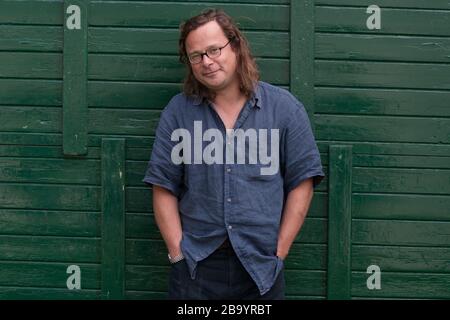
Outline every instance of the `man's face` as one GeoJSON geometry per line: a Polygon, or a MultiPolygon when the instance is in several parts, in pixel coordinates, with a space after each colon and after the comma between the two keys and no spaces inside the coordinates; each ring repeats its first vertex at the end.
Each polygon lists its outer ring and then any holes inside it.
{"type": "MultiPolygon", "coordinates": [[[[239,81],[236,73],[237,65],[237,58],[235,52],[233,51],[230,43],[222,49],[219,57],[213,58],[203,55],[202,61],[196,64],[191,64],[193,73],[196,79],[212,91],[218,91],[223,90],[239,81]]],[[[225,35],[218,23],[214,20],[204,25],[199,27],[195,30],[190,32],[186,39],[186,51],[188,56],[197,53],[203,53],[208,49],[213,47],[218,48],[222,47],[227,44],[229,40],[225,35]]]]}

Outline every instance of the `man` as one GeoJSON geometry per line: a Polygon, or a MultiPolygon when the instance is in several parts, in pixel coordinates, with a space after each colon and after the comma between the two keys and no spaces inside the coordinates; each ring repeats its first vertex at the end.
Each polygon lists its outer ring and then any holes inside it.
{"type": "Polygon", "coordinates": [[[289,92],[258,80],[258,71],[246,40],[229,16],[219,10],[209,10],[190,19],[182,25],[179,46],[180,60],[188,66],[183,93],[174,96],[162,113],[157,130],[151,158],[143,181],[153,186],[153,203],[156,221],[167,247],[169,259],[172,264],[169,283],[169,299],[284,299],[284,260],[303,223],[313,195],[313,189],[324,177],[319,154],[304,107],[289,92]]]}

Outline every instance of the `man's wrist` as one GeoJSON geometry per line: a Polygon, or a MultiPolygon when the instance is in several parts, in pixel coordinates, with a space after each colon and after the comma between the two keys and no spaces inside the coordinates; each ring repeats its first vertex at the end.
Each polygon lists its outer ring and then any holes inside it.
{"type": "Polygon", "coordinates": [[[172,257],[169,252],[168,257],[170,263],[173,264],[180,261],[184,259],[184,257],[182,253],[181,251],[180,253],[175,256],[172,257]]]}

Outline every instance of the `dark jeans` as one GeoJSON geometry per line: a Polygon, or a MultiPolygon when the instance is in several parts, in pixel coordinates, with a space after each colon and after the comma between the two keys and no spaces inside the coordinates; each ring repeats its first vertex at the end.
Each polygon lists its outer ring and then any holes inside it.
{"type": "Polygon", "coordinates": [[[190,300],[247,300],[282,300],[285,298],[284,293],[285,289],[284,270],[281,271],[273,286],[268,292],[261,296],[256,285],[241,263],[231,247],[216,250],[212,255],[198,263],[196,276],[195,280],[191,279],[186,262],[183,260],[172,265],[170,274],[168,298],[173,300],[177,299],[190,300]]]}

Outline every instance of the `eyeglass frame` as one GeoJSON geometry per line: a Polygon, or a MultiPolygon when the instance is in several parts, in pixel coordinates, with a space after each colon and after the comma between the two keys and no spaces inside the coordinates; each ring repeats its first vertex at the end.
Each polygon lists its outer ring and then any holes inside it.
{"type": "Polygon", "coordinates": [[[222,49],[223,49],[231,43],[234,39],[234,37],[230,39],[229,40],[224,46],[216,48],[214,47],[210,48],[206,50],[202,53],[198,53],[197,56],[200,56],[200,60],[197,62],[192,62],[191,60],[191,56],[189,55],[187,55],[188,61],[193,65],[201,63],[203,61],[203,57],[206,55],[208,58],[212,59],[220,57],[222,49]],[[214,57],[210,57],[208,54],[208,50],[212,50],[210,49],[217,49],[219,50],[219,54],[218,55],[214,57]]]}

